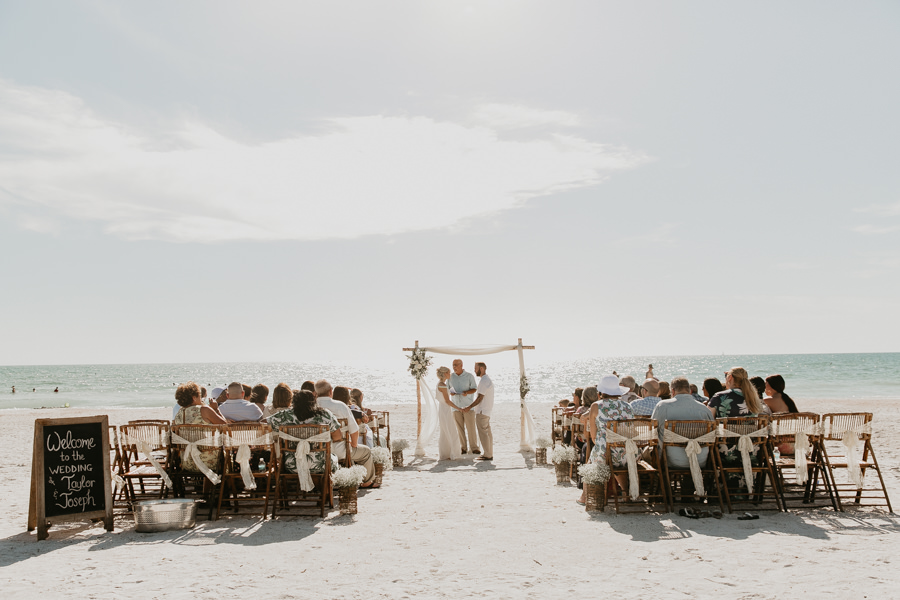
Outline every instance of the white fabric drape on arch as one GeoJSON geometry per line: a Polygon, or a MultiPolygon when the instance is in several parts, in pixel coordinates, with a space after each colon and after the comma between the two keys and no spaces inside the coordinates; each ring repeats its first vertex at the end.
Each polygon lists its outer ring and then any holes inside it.
{"type": "MultiPolygon", "coordinates": [[[[465,356],[478,356],[516,350],[518,354],[520,378],[525,375],[523,348],[520,343],[511,345],[455,346],[421,346],[420,350],[437,354],[465,356]]],[[[437,400],[422,378],[419,385],[423,392],[423,421],[421,433],[417,441],[416,456],[424,456],[424,446],[435,432],[437,425],[437,400]],[[426,423],[430,428],[426,429],[426,423]]],[[[520,397],[520,449],[526,451],[533,451],[535,440],[535,425],[525,400],[520,397]]]]}

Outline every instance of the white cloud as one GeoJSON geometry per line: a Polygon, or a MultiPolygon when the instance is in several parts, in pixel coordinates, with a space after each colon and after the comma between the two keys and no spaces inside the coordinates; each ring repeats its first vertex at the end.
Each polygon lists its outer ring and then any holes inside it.
{"type": "Polygon", "coordinates": [[[572,135],[549,134],[543,138],[524,141],[501,140],[494,129],[484,126],[472,127],[420,117],[409,118],[374,116],[324,119],[328,133],[292,137],[260,144],[245,144],[229,138],[200,122],[187,122],[173,132],[158,134],[134,130],[97,116],[77,98],[62,92],[19,86],[0,80],[0,181],[6,194],[0,194],[0,202],[37,205],[66,217],[105,222],[107,231],[127,239],[159,239],[177,241],[213,241],[231,239],[304,239],[345,238],[437,228],[483,213],[514,208],[530,198],[600,183],[609,171],[634,167],[648,160],[641,154],[613,148],[572,135]]]}
{"type": "Polygon", "coordinates": [[[879,204],[855,209],[855,212],[866,213],[882,216],[900,216],[900,202],[893,204],[879,204]]]}
{"type": "Polygon", "coordinates": [[[866,224],[851,228],[853,232],[869,235],[874,235],[883,234],[900,231],[900,225],[880,226],[866,224]]]}
{"type": "Polygon", "coordinates": [[[513,129],[542,126],[553,126],[574,127],[580,124],[578,116],[570,112],[554,110],[542,110],[520,105],[500,104],[493,103],[482,105],[475,111],[476,120],[488,126],[500,129],[513,129]]]}

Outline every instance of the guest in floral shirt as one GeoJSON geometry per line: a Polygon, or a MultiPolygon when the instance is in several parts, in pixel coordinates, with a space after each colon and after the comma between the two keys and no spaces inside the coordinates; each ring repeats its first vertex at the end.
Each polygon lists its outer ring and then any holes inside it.
{"type": "MultiPolygon", "coordinates": [[[[292,398],[292,408],[282,410],[272,415],[268,420],[271,427],[276,430],[285,425],[300,425],[307,424],[328,426],[333,442],[340,441],[342,437],[339,422],[330,411],[318,407],[315,394],[307,390],[293,391],[292,398]]],[[[321,473],[325,470],[326,457],[324,451],[310,452],[307,456],[310,472],[321,473]]],[[[284,462],[283,470],[292,473],[297,473],[296,458],[294,452],[287,452],[281,457],[284,462]]],[[[336,456],[331,454],[331,467],[333,472],[338,469],[339,463],[336,456]]]]}
{"type": "MultiPolygon", "coordinates": [[[[710,399],[708,406],[714,417],[721,418],[755,417],[766,410],[748,376],[746,370],[740,367],[736,367],[726,373],[725,390],[717,393],[710,399]]],[[[719,453],[724,466],[737,466],[743,462],[736,442],[732,444],[719,444],[719,453]]],[[[729,478],[729,487],[743,486],[743,482],[737,481],[743,478],[733,474],[729,478]]],[[[751,454],[751,464],[755,466],[759,464],[757,453],[758,445],[754,445],[751,454]]]]}
{"type": "MultiPolygon", "coordinates": [[[[620,398],[630,390],[626,387],[620,386],[618,378],[614,375],[609,375],[602,378],[595,391],[591,388],[585,388],[584,397],[600,392],[601,398],[592,404],[589,413],[589,423],[591,436],[594,441],[594,445],[591,454],[591,463],[606,463],[606,422],[613,420],[625,420],[632,419],[634,415],[629,403],[620,398]]],[[[614,466],[620,466],[625,464],[624,449],[618,449],[609,456],[614,466]]],[[[585,494],[583,490],[582,497],[577,501],[581,504],[585,504],[585,494]]]]}

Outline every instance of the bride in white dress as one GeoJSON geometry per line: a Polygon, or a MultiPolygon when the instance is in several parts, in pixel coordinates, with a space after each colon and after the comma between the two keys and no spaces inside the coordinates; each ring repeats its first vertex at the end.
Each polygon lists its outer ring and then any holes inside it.
{"type": "Polygon", "coordinates": [[[439,405],[438,413],[439,433],[439,460],[449,459],[454,460],[461,458],[461,448],[453,411],[455,405],[451,402],[448,382],[451,372],[449,368],[442,366],[437,369],[438,382],[435,396],[439,405]]]}

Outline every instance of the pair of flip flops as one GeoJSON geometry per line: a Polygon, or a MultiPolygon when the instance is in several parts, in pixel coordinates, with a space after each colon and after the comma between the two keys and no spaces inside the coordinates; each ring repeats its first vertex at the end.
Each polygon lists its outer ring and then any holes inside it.
{"type": "Polygon", "coordinates": [[[760,518],[758,514],[754,514],[747,512],[744,513],[744,514],[738,517],[738,520],[756,520],[760,518]]]}
{"type": "Polygon", "coordinates": [[[695,519],[714,517],[714,518],[719,519],[723,518],[723,513],[719,510],[695,510],[691,508],[683,508],[679,510],[679,515],[695,519]]]}

